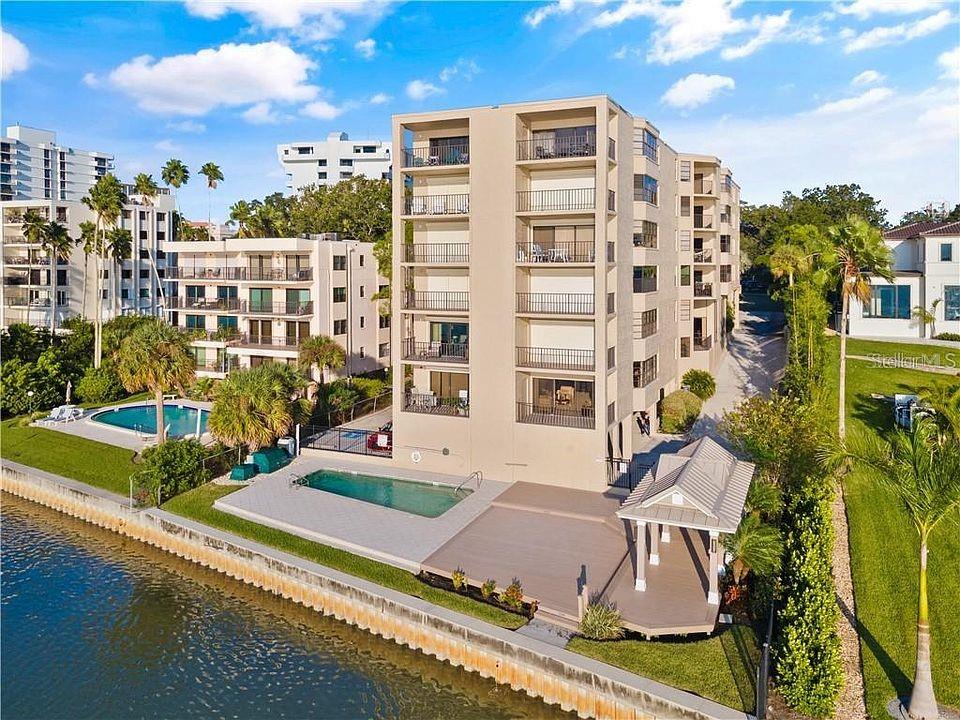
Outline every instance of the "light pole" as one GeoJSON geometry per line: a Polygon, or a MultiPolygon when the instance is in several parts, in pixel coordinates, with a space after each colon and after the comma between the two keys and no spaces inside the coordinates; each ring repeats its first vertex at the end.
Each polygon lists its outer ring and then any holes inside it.
{"type": "Polygon", "coordinates": [[[27,393],[28,402],[30,407],[30,414],[32,417],[34,410],[34,391],[30,390],[27,393]]]}

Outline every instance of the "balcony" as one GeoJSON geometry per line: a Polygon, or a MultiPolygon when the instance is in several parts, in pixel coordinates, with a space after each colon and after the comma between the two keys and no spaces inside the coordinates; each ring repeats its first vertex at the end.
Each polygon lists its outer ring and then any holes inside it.
{"type": "Polygon", "coordinates": [[[585,406],[578,408],[561,405],[544,405],[522,402],[517,402],[517,421],[521,423],[562,427],[591,429],[595,427],[595,417],[594,408],[585,406]]]}
{"type": "Polygon", "coordinates": [[[595,367],[595,350],[534,347],[517,347],[517,366],[531,368],[580,371],[593,371],[595,367]]]}
{"type": "Polygon", "coordinates": [[[281,282],[285,281],[300,282],[310,282],[313,278],[313,273],[312,268],[249,268],[246,272],[246,280],[260,282],[281,282]]]}
{"type": "Polygon", "coordinates": [[[464,165],[469,164],[469,144],[456,144],[442,147],[416,147],[403,149],[403,168],[432,167],[464,165]]]}
{"type": "Polygon", "coordinates": [[[235,356],[227,356],[222,359],[206,360],[195,360],[195,370],[203,372],[211,372],[224,374],[239,368],[239,359],[235,356]]]}
{"type": "MultiPolygon", "coordinates": [[[[50,307],[50,297],[46,296],[32,296],[26,293],[4,293],[4,305],[8,307],[16,307],[43,308],[50,307]]],[[[69,304],[69,297],[66,297],[61,305],[69,304]]]]}
{"type": "Polygon", "coordinates": [[[237,298],[219,298],[168,296],[166,305],[167,309],[178,309],[217,312],[246,312],[246,302],[237,298]]]}
{"type": "Polygon", "coordinates": [[[595,209],[596,199],[596,193],[595,188],[577,188],[542,190],[527,190],[517,191],[517,212],[543,212],[586,211],[595,209]]]}
{"type": "Polygon", "coordinates": [[[239,340],[240,336],[239,332],[234,328],[230,328],[226,327],[215,330],[208,330],[201,328],[194,328],[182,326],[175,327],[189,337],[191,341],[216,342],[228,344],[233,343],[239,340]]]}
{"type": "Polygon", "coordinates": [[[313,305],[312,301],[298,302],[262,302],[258,303],[251,301],[248,305],[246,312],[250,314],[289,315],[303,316],[312,314],[313,310],[313,305]]]}
{"type": "Polygon", "coordinates": [[[4,276],[2,284],[5,286],[21,286],[31,284],[29,281],[29,277],[25,275],[18,275],[16,276],[4,276]]]}
{"type": "Polygon", "coordinates": [[[467,343],[455,343],[436,341],[417,341],[413,338],[404,338],[403,343],[403,359],[413,361],[467,363],[469,356],[469,348],[467,343]]]}
{"type": "Polygon", "coordinates": [[[714,219],[711,215],[694,214],[694,229],[715,229],[714,219]]]}
{"type": "Polygon", "coordinates": [[[544,136],[517,142],[517,160],[521,161],[592,157],[596,156],[596,134],[594,130],[589,132],[568,137],[544,136]]]}
{"type": "Polygon", "coordinates": [[[305,337],[298,338],[294,336],[285,336],[263,335],[244,333],[234,337],[231,342],[239,347],[288,349],[295,350],[299,347],[300,342],[306,339],[305,337]]]}
{"type": "Polygon", "coordinates": [[[404,397],[403,411],[434,415],[469,417],[469,399],[467,394],[462,397],[442,397],[429,393],[417,393],[407,392],[404,397]]]}
{"type": "Polygon", "coordinates": [[[695,195],[706,195],[711,196],[715,195],[714,185],[711,180],[695,179],[694,182],[694,186],[693,190],[695,195]]]}
{"type": "Polygon", "coordinates": [[[693,258],[694,263],[711,264],[714,262],[712,249],[707,249],[705,250],[694,251],[693,258]]]}
{"type": "Polygon", "coordinates": [[[167,275],[168,279],[179,280],[213,280],[222,281],[226,280],[237,281],[246,279],[246,268],[240,267],[171,267],[167,269],[167,275]]]}
{"type": "Polygon", "coordinates": [[[470,252],[470,243],[404,243],[403,248],[403,262],[410,263],[439,264],[465,264],[469,262],[470,252]]]}
{"type": "Polygon", "coordinates": [[[50,261],[49,257],[42,257],[36,256],[32,257],[26,256],[4,256],[3,261],[5,265],[26,266],[32,265],[35,266],[50,266],[50,261]]]}
{"type": "Polygon", "coordinates": [[[709,351],[712,347],[712,336],[705,336],[694,335],[693,340],[693,349],[696,351],[709,351]]]}
{"type": "Polygon", "coordinates": [[[595,259],[595,247],[593,242],[572,240],[568,241],[561,240],[545,246],[538,243],[524,242],[516,244],[517,262],[522,263],[593,263],[595,259]]]}
{"type": "Polygon", "coordinates": [[[460,193],[458,194],[426,195],[407,197],[404,203],[404,214],[414,216],[432,216],[463,215],[469,213],[469,193],[460,193]]]}
{"type": "Polygon", "coordinates": [[[694,297],[700,297],[713,298],[713,283],[699,282],[694,282],[694,297]]]}
{"type": "Polygon", "coordinates": [[[594,315],[594,295],[590,293],[540,293],[518,292],[517,297],[517,312],[529,314],[572,315],[594,315]]]}
{"type": "Polygon", "coordinates": [[[463,291],[421,291],[407,290],[404,296],[404,309],[411,310],[465,312],[469,310],[469,292],[463,291]]]}

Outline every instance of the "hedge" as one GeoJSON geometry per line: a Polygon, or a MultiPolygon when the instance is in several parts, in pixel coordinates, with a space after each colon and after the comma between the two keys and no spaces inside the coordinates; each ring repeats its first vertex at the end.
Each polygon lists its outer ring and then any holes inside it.
{"type": "Polygon", "coordinates": [[[680,434],[689,430],[700,413],[702,402],[697,396],[687,390],[679,389],[668,395],[663,399],[661,406],[660,428],[661,432],[671,434],[680,434]]]}

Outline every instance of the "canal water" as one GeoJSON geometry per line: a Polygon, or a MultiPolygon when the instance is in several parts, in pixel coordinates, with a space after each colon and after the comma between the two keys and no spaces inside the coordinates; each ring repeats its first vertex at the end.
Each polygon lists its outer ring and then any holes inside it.
{"type": "Polygon", "coordinates": [[[0,713],[5,720],[107,718],[384,718],[424,719],[571,718],[557,709],[473,675],[129,539],[4,494],[2,498],[2,572],[0,576],[0,653],[0,713]]]}

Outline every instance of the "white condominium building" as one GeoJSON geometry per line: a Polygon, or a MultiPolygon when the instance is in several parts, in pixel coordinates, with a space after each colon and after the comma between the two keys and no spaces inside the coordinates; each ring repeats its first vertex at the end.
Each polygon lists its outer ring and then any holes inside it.
{"type": "Polygon", "coordinates": [[[620,458],[630,458],[639,440],[636,413],[649,412],[655,429],[659,401],[679,385],[683,371],[692,367],[713,368],[725,346],[724,310],[738,305],[739,190],[715,156],[679,154],[660,140],[656,127],[626,111],[606,95],[394,116],[393,147],[403,148],[393,189],[394,286],[392,348],[394,392],[393,463],[461,476],[477,471],[497,480],[539,482],[586,490],[606,490],[620,458]]]}
{"type": "Polygon", "coordinates": [[[374,179],[390,179],[392,164],[392,143],[375,140],[351,140],[346,132],[330,133],[325,141],[300,142],[277,145],[278,158],[287,176],[287,186],[296,194],[309,185],[321,185],[332,186],[343,180],[358,176],[374,179]]]}
{"type": "Polygon", "coordinates": [[[168,269],[168,276],[177,282],[166,304],[170,323],[198,335],[193,344],[199,374],[221,378],[232,369],[256,366],[266,362],[297,363],[299,343],[310,336],[329,335],[346,350],[347,365],[325,378],[375,371],[389,365],[389,315],[381,315],[374,294],[386,287],[386,280],[378,275],[372,244],[338,238],[335,233],[291,238],[245,238],[163,243],[168,258],[175,254],[176,266],[168,269]]]}
{"type": "Polygon", "coordinates": [[[849,321],[849,334],[856,336],[892,337],[908,339],[923,338],[942,333],[960,334],[960,222],[928,221],[908,224],[885,232],[884,238],[893,260],[894,282],[890,283],[878,277],[871,277],[872,299],[863,305],[856,301],[851,302],[849,321]],[[916,307],[922,307],[933,314],[935,321],[927,326],[913,315],[916,307]]]}
{"type": "Polygon", "coordinates": [[[18,125],[8,126],[5,134],[0,140],[0,201],[23,201],[42,200],[79,202],[100,177],[113,170],[113,156],[106,153],[79,150],[58,145],[55,132],[18,125]]]}

